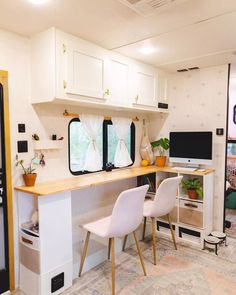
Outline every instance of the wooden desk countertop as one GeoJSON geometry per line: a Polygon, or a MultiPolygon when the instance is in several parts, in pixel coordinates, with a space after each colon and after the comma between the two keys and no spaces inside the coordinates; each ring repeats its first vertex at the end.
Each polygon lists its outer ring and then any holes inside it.
{"type": "Polygon", "coordinates": [[[76,190],[84,188],[112,182],[131,178],[152,173],[158,172],[183,173],[191,175],[205,175],[213,172],[213,169],[207,169],[204,171],[187,171],[175,170],[170,167],[165,167],[150,166],[146,167],[131,167],[118,169],[114,169],[112,172],[107,172],[105,171],[75,176],[71,178],[51,181],[46,182],[37,184],[35,186],[29,187],[24,186],[16,187],[15,190],[30,194],[36,196],[45,196],[53,194],[76,190]]]}

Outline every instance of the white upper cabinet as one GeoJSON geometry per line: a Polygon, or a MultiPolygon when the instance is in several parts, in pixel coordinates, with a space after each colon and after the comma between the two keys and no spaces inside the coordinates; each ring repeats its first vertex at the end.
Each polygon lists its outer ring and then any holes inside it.
{"type": "Polygon", "coordinates": [[[105,81],[106,88],[105,93],[109,103],[111,104],[120,105],[122,106],[129,105],[130,80],[130,76],[129,69],[130,71],[129,63],[124,60],[125,59],[120,58],[115,55],[111,54],[108,63],[107,61],[107,66],[105,69],[105,77],[106,77],[105,81]]]}
{"type": "Polygon", "coordinates": [[[65,92],[69,94],[89,97],[101,99],[104,99],[104,85],[106,57],[103,50],[96,46],[91,46],[91,44],[80,40],[76,38],[74,41],[72,37],[71,40],[65,40],[66,69],[67,77],[65,81],[65,92]]]}
{"type": "Polygon", "coordinates": [[[32,38],[31,43],[31,99],[32,103],[52,102],[74,103],[87,106],[96,106],[100,105],[105,108],[113,108],[122,107],[131,110],[140,110],[154,112],[158,111],[158,102],[164,100],[166,96],[166,84],[158,80],[158,70],[154,67],[141,63],[114,52],[105,49],[94,44],[76,37],[60,31],[53,27],[45,32],[39,34],[32,38]]]}
{"type": "Polygon", "coordinates": [[[133,104],[141,105],[151,107],[157,107],[156,86],[157,83],[155,70],[150,67],[145,66],[143,67],[139,67],[134,69],[133,80],[134,78],[133,85],[133,104]]]}

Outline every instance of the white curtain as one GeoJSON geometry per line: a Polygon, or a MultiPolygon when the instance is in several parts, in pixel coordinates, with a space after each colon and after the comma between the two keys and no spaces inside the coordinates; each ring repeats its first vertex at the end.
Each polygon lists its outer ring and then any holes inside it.
{"type": "Polygon", "coordinates": [[[124,167],[129,165],[133,163],[131,159],[125,143],[125,137],[126,137],[131,125],[132,121],[131,119],[127,118],[122,118],[116,117],[111,119],[118,138],[118,143],[116,149],[114,161],[114,166],[117,167],[124,167]]]}
{"type": "Polygon", "coordinates": [[[90,141],[87,152],[85,157],[85,161],[84,165],[83,170],[90,171],[97,171],[102,170],[102,159],[99,151],[97,145],[96,139],[99,133],[103,123],[104,117],[95,115],[81,114],[80,119],[80,120],[84,127],[89,137],[90,141]]]}

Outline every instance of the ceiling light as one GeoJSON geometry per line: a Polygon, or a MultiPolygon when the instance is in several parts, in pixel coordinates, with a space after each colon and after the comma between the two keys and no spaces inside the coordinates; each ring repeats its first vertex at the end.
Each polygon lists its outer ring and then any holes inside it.
{"type": "Polygon", "coordinates": [[[38,5],[40,5],[46,3],[48,0],[27,0],[33,4],[38,5]]]}
{"type": "Polygon", "coordinates": [[[149,47],[146,46],[144,47],[143,47],[138,51],[141,53],[145,55],[149,55],[155,52],[157,49],[153,47],[147,46],[149,47]]]}

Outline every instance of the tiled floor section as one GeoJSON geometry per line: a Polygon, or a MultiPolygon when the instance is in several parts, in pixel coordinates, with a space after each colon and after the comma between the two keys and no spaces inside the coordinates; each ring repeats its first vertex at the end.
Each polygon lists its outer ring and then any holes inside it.
{"type": "MultiPolygon", "coordinates": [[[[219,258],[212,251],[204,250],[206,251],[198,250],[182,245],[178,245],[178,251],[173,250],[173,245],[170,241],[163,239],[158,239],[157,248],[158,262],[155,267],[152,263],[152,249],[150,241],[142,244],[143,253],[148,274],[147,278],[143,276],[135,248],[131,247],[124,253],[117,254],[116,265],[116,286],[117,294],[124,295],[214,295],[236,295],[236,239],[228,239],[228,247],[221,246],[219,250],[219,258]]],[[[105,262],[81,276],[82,277],[75,280],[72,287],[62,294],[64,295],[111,295],[111,281],[110,277],[111,273],[110,262],[105,262]]],[[[24,295],[19,290],[13,295],[24,295]]]]}

